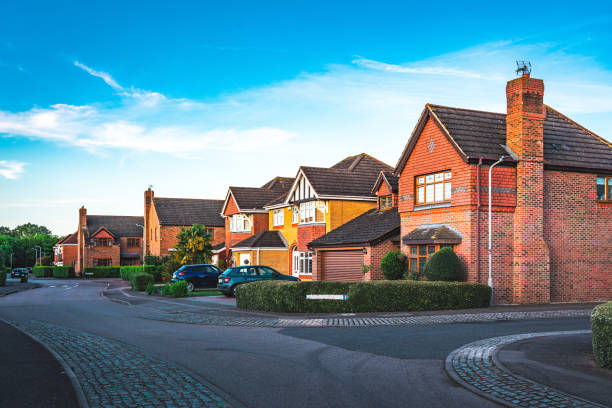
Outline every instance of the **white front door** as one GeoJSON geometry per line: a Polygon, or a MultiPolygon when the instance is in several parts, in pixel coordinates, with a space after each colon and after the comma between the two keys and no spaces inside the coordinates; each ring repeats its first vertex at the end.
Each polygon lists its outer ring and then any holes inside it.
{"type": "Polygon", "coordinates": [[[250,259],[250,252],[248,253],[241,253],[240,256],[240,261],[241,265],[249,265],[251,264],[250,259]]]}
{"type": "Polygon", "coordinates": [[[299,250],[298,252],[296,247],[293,251],[292,258],[293,259],[292,266],[292,275],[296,277],[299,277],[299,263],[300,265],[299,250]]]}

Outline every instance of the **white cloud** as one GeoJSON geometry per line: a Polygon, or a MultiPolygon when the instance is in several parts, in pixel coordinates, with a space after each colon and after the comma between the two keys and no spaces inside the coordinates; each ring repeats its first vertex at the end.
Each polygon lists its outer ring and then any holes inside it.
{"type": "Polygon", "coordinates": [[[17,179],[24,170],[24,167],[29,163],[14,161],[0,160],[0,176],[1,176],[7,179],[17,179]]]}
{"type": "Polygon", "coordinates": [[[444,75],[460,77],[479,78],[482,76],[477,73],[459,69],[439,66],[418,66],[396,65],[363,58],[357,58],[352,61],[352,63],[366,68],[382,71],[397,73],[422,74],[429,75],[444,75]]]}
{"type": "Polygon", "coordinates": [[[105,72],[95,70],[75,60],[74,65],[80,68],[88,73],[93,76],[103,79],[108,85],[114,89],[119,90],[123,90],[123,87],[114,80],[111,75],[105,72]]]}

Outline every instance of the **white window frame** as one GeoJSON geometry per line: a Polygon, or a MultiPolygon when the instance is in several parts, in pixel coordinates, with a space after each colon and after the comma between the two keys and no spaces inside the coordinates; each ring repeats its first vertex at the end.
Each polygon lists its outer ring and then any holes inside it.
{"type": "Polygon", "coordinates": [[[312,262],[313,252],[311,251],[308,251],[304,252],[299,252],[299,274],[304,275],[312,275],[312,262]]]}
{"type": "Polygon", "coordinates": [[[284,224],[284,209],[280,209],[278,210],[274,210],[273,213],[273,226],[283,226],[284,224]]]}
{"type": "Polygon", "coordinates": [[[310,201],[306,202],[300,203],[299,218],[299,223],[302,224],[321,223],[325,223],[326,219],[327,207],[325,201],[310,201]],[[317,220],[317,210],[322,214],[322,220],[317,220]]]}
{"type": "Polygon", "coordinates": [[[300,211],[298,207],[297,206],[293,206],[295,207],[292,207],[292,223],[294,224],[298,224],[300,220],[300,211]]]}
{"type": "Polygon", "coordinates": [[[250,233],[252,224],[248,215],[242,214],[233,214],[230,219],[230,231],[238,233],[250,233]]]}

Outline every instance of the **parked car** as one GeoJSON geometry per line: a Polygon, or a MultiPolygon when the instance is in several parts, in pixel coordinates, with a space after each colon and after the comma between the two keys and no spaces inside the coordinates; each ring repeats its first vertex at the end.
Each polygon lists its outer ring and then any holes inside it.
{"type": "Polygon", "coordinates": [[[27,268],[14,268],[11,272],[11,278],[21,278],[22,276],[26,276],[28,275],[28,271],[27,268]]]}
{"type": "Polygon", "coordinates": [[[218,277],[217,289],[224,293],[227,296],[236,296],[236,289],[238,285],[265,280],[276,280],[297,281],[301,280],[293,276],[281,274],[281,273],[268,266],[262,265],[248,265],[244,266],[241,266],[229,268],[218,277]]]}
{"type": "Polygon", "coordinates": [[[173,273],[172,282],[178,282],[183,280],[187,280],[187,289],[190,293],[192,291],[197,287],[208,287],[212,288],[216,287],[218,277],[223,271],[214,265],[206,264],[195,264],[193,265],[185,265],[183,266],[173,273]]]}

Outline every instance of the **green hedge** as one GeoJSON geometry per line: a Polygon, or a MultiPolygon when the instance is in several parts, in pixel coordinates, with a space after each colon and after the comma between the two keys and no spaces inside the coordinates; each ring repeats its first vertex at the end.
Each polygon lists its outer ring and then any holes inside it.
{"type": "Polygon", "coordinates": [[[74,277],[74,268],[71,266],[55,266],[57,267],[53,267],[52,274],[53,278],[69,278],[74,277]]]}
{"type": "Polygon", "coordinates": [[[0,268],[0,286],[5,286],[7,274],[7,268],[0,268]]]}
{"type": "Polygon", "coordinates": [[[184,280],[180,280],[182,281],[176,282],[171,284],[169,288],[169,293],[173,298],[186,297],[187,295],[187,282],[184,280]]]}
{"type": "MultiPolygon", "coordinates": [[[[140,266],[120,266],[120,278],[127,281],[131,281],[131,276],[134,274],[143,272],[143,268],[140,264],[140,266]]],[[[162,270],[162,266],[150,265],[145,265],[144,272],[152,275],[155,282],[161,282],[162,270]]]]}
{"type": "Polygon", "coordinates": [[[612,302],[608,302],[608,303],[600,305],[594,308],[591,314],[591,324],[593,344],[593,350],[595,361],[601,366],[607,368],[612,369],[612,302]]]}
{"type": "Polygon", "coordinates": [[[40,278],[45,277],[53,277],[53,268],[55,267],[47,266],[36,266],[33,268],[33,272],[35,276],[40,278]]]}
{"type": "Polygon", "coordinates": [[[140,272],[138,273],[132,273],[130,281],[133,291],[144,291],[148,285],[154,283],[153,276],[147,273],[140,272]]]}
{"type": "Polygon", "coordinates": [[[101,266],[97,267],[87,267],[84,269],[84,273],[83,277],[88,278],[92,277],[95,278],[118,278],[120,275],[120,267],[116,266],[101,266]],[[93,273],[93,275],[89,275],[87,274],[93,273]]]}
{"type": "Polygon", "coordinates": [[[491,293],[489,286],[476,283],[454,282],[400,281],[350,282],[295,282],[269,281],[240,285],[237,289],[237,308],[276,312],[301,313],[327,313],[400,312],[476,308],[488,307],[491,293]],[[348,295],[348,300],[306,300],[306,294],[339,294],[348,295]]]}

